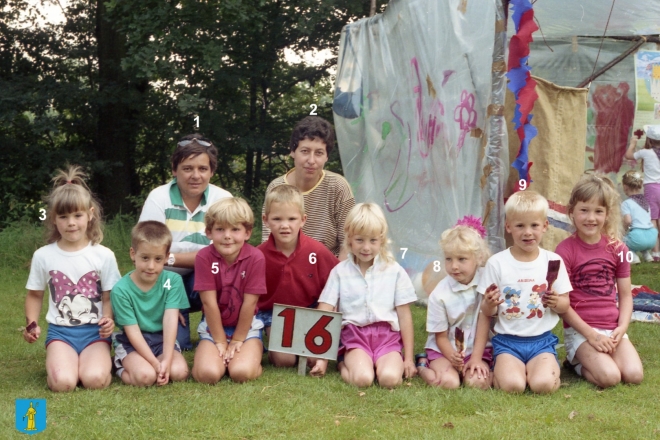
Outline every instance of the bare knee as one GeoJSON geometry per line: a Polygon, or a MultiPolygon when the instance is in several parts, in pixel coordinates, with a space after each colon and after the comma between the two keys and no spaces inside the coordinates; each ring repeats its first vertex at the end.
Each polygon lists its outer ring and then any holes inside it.
{"type": "Polygon", "coordinates": [[[378,373],[378,382],[381,387],[386,388],[393,388],[401,385],[402,381],[402,375],[397,371],[389,370],[378,373]]]}
{"type": "Polygon", "coordinates": [[[269,360],[273,366],[281,368],[288,368],[293,367],[297,365],[297,359],[296,355],[277,353],[273,352],[269,352],[269,360]]]}
{"type": "Polygon", "coordinates": [[[173,363],[171,368],[170,379],[173,381],[183,381],[187,379],[189,375],[189,371],[188,367],[185,363],[173,363]]]}
{"type": "Polygon", "coordinates": [[[639,368],[631,371],[630,370],[622,372],[622,379],[625,383],[638,385],[643,381],[644,377],[643,369],[639,368]]]}
{"type": "Polygon", "coordinates": [[[221,379],[224,374],[224,369],[215,368],[212,366],[201,366],[197,363],[193,365],[192,374],[193,378],[198,382],[208,384],[215,384],[221,379]]]}
{"type": "Polygon", "coordinates": [[[236,366],[230,366],[229,371],[230,378],[234,381],[238,383],[243,383],[258,378],[262,372],[262,368],[260,364],[251,365],[246,363],[243,363],[236,366]]]}
{"type": "Polygon", "coordinates": [[[73,390],[76,388],[78,380],[77,374],[64,374],[60,371],[49,371],[47,381],[49,387],[51,391],[56,392],[68,392],[73,390]]]}
{"type": "Polygon", "coordinates": [[[526,381],[524,377],[512,377],[495,377],[495,383],[496,387],[506,392],[511,393],[521,393],[525,391],[526,385],[526,381]]]}
{"type": "Polygon", "coordinates": [[[478,378],[476,375],[471,377],[464,377],[464,383],[466,387],[482,389],[485,390],[491,388],[491,383],[490,378],[486,377],[478,378]]]}
{"type": "MultiPolygon", "coordinates": [[[[607,388],[615,386],[620,383],[622,378],[621,373],[617,368],[610,368],[605,370],[601,371],[595,374],[592,371],[593,382],[598,386],[602,388],[607,388]]],[[[584,373],[584,367],[583,370],[584,373]]]]}
{"type": "Polygon", "coordinates": [[[351,372],[348,376],[347,382],[352,385],[362,388],[371,386],[373,384],[374,376],[373,370],[371,371],[364,369],[359,369],[351,372]]]}
{"type": "Polygon", "coordinates": [[[540,378],[538,377],[530,378],[529,383],[530,390],[535,393],[542,394],[547,394],[555,392],[560,386],[561,382],[559,377],[553,375],[553,377],[546,377],[540,378]]]}
{"type": "Polygon", "coordinates": [[[125,370],[122,376],[122,380],[129,383],[134,386],[141,387],[145,387],[152,386],[156,381],[157,375],[154,369],[150,370],[145,368],[138,371],[131,371],[125,370]],[[124,377],[128,376],[128,382],[124,377]]]}
{"type": "Polygon", "coordinates": [[[101,389],[105,388],[110,385],[111,379],[111,375],[110,371],[96,370],[92,372],[80,373],[80,379],[82,386],[88,389],[101,389]]]}

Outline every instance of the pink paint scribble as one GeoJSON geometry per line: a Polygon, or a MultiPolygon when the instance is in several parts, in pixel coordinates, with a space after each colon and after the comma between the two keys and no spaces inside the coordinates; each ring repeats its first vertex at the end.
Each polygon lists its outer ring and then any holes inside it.
{"type": "Polygon", "coordinates": [[[596,112],[596,121],[597,131],[594,149],[594,169],[605,173],[618,172],[622,164],[628,141],[628,134],[633,123],[634,113],[634,104],[628,97],[629,85],[624,82],[620,82],[617,88],[610,84],[597,86],[592,98],[593,106],[596,112]]]}
{"type": "Polygon", "coordinates": [[[467,133],[476,127],[477,113],[474,109],[475,101],[475,94],[469,93],[464,89],[461,94],[461,103],[455,108],[454,115],[454,120],[459,123],[459,125],[461,132],[458,140],[457,147],[458,153],[462,149],[467,133]]]}
{"type": "Polygon", "coordinates": [[[444,128],[444,124],[441,117],[444,116],[444,108],[441,102],[437,99],[432,99],[429,112],[428,117],[423,113],[423,92],[422,81],[417,60],[414,56],[411,61],[417,81],[417,85],[413,87],[413,92],[416,96],[416,101],[417,140],[420,144],[419,148],[422,158],[428,157],[437,137],[444,128]]]}
{"type": "MultiPolygon", "coordinates": [[[[387,185],[383,192],[384,198],[384,204],[388,212],[396,212],[402,208],[414,197],[415,193],[413,192],[401,205],[394,207],[391,206],[388,200],[388,193],[399,183],[397,179],[392,183],[398,169],[401,156],[401,150],[399,150],[394,169],[387,185]]],[[[404,128],[407,125],[408,133],[408,159],[405,172],[405,181],[402,192],[405,191],[406,184],[408,180],[411,156],[412,156],[412,141],[410,124],[406,124],[405,125],[402,118],[395,112],[394,107],[399,103],[396,101],[390,105],[390,109],[391,113],[404,128]]]]}
{"type": "Polygon", "coordinates": [[[443,72],[443,79],[442,84],[443,88],[444,86],[447,82],[448,81],[450,76],[456,71],[452,70],[446,70],[444,71],[443,72]]]}

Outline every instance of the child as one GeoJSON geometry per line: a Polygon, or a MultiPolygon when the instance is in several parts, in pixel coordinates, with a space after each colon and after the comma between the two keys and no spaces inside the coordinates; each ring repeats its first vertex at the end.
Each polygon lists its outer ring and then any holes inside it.
{"type": "Polygon", "coordinates": [[[110,338],[114,325],[109,293],[120,277],[115,257],[112,251],[100,244],[103,237],[100,207],[83,180],[85,176],[79,166],[70,166],[67,171],[59,170],[54,179],[54,187],[47,199],[47,215],[44,222],[47,229],[47,240],[49,244],[37,250],[33,255],[30,272],[26,287],[28,291],[25,304],[26,328],[23,333],[23,338],[31,344],[40,337],[41,329],[38,323],[45,287],[49,287],[47,320],[49,324],[46,340],[46,366],[48,387],[56,392],[73,390],[79,382],[86,388],[98,389],[107,387],[111,380],[110,338]]]}
{"type": "Polygon", "coordinates": [[[659,233],[652,223],[649,204],[644,195],[642,190],[643,182],[641,173],[634,170],[630,170],[624,174],[622,181],[624,193],[629,197],[621,205],[624,229],[628,231],[624,238],[624,242],[632,252],[633,259],[632,263],[638,263],[640,260],[635,252],[642,252],[643,257],[647,262],[654,261],[650,251],[655,245],[659,233]]]}
{"type": "MultiPolygon", "coordinates": [[[[660,125],[653,125],[646,128],[646,135],[647,137],[644,149],[635,151],[637,141],[639,138],[637,134],[633,134],[629,147],[625,154],[625,158],[631,160],[636,160],[643,159],[644,177],[643,181],[644,187],[644,194],[650,206],[650,211],[652,222],[655,228],[660,231],[660,125]]],[[[655,262],[660,262],[660,236],[658,236],[653,250],[652,257],[655,262]]]]}
{"type": "MultiPolygon", "coordinates": [[[[320,297],[318,309],[328,311],[336,309],[343,314],[338,367],[342,377],[347,383],[360,387],[370,386],[376,376],[381,387],[392,388],[401,384],[403,374],[407,379],[417,374],[413,358],[413,324],[409,304],[416,300],[416,295],[411,281],[403,268],[395,261],[388,248],[386,219],[378,206],[371,203],[362,203],[355,206],[348,214],[344,228],[346,245],[350,253],[349,257],[334,268],[320,297]]],[[[310,374],[323,375],[327,367],[327,360],[318,359],[310,374]]]]}
{"type": "Polygon", "coordinates": [[[253,228],[254,216],[247,202],[240,198],[228,198],[219,201],[210,206],[205,216],[206,235],[213,243],[198,252],[195,261],[195,290],[199,291],[203,306],[204,317],[198,327],[200,341],[195,354],[192,374],[196,381],[211,384],[217,383],[227,371],[232,380],[241,383],[261,376],[262,370],[260,363],[263,351],[261,336],[262,323],[254,318],[259,296],[266,294],[265,261],[262,252],[247,243],[253,228]]]}
{"type": "MultiPolygon", "coordinates": [[[[302,193],[295,186],[284,184],[274,188],[266,195],[264,206],[263,224],[268,226],[271,232],[268,240],[257,248],[263,252],[266,263],[266,280],[268,293],[259,297],[257,318],[264,324],[266,334],[270,337],[270,330],[272,322],[272,311],[274,303],[303,307],[316,307],[318,299],[332,269],[339,261],[323,244],[305,235],[301,229],[305,225],[306,218],[302,193]]],[[[278,367],[291,367],[296,365],[297,356],[285,353],[269,352],[268,356],[271,363],[278,367]]]]}
{"type": "Polygon", "coordinates": [[[478,292],[485,296],[480,310],[487,315],[496,317],[494,329],[497,334],[491,339],[495,361],[493,383],[495,387],[508,392],[524,392],[527,383],[533,393],[550,393],[556,391],[560,385],[560,372],[555,348],[559,339],[551,332],[559,320],[558,314],[566,311],[569,306],[568,292],[572,289],[565,267],[560,256],[539,247],[540,242],[548,227],[547,213],[548,201],[536,192],[528,190],[514,193],[505,204],[505,230],[512,235],[513,246],[492,256],[488,261],[478,286],[478,292]],[[505,295],[505,299],[500,299],[500,292],[505,295]]]}
{"type": "Polygon", "coordinates": [[[490,317],[479,312],[480,296],[476,289],[485,263],[489,255],[488,246],[484,240],[485,232],[479,219],[469,216],[459,221],[456,226],[443,232],[440,242],[445,258],[445,267],[449,276],[444,278],[430,294],[427,312],[427,329],[429,336],[426,345],[426,354],[417,356],[418,373],[427,384],[448,389],[459,388],[462,379],[467,386],[488,389],[491,385],[490,366],[492,362],[492,349],[488,340],[490,325],[490,317]]]}
{"type": "Polygon", "coordinates": [[[114,335],[115,356],[114,361],[118,375],[124,383],[136,386],[166,385],[170,379],[183,382],[188,376],[188,366],[180,351],[176,338],[179,309],[189,308],[189,304],[181,276],[173,272],[164,270],[172,240],[172,235],[165,224],[155,221],[145,221],[138,224],[132,229],[130,255],[136,269],[128,273],[116,284],[111,293],[111,301],[117,324],[122,331],[114,335]]]}
{"type": "Polygon", "coordinates": [[[631,290],[628,248],[620,240],[620,230],[619,197],[611,181],[605,176],[586,175],[573,188],[568,205],[568,211],[577,232],[560,243],[556,249],[566,263],[574,291],[570,295],[570,307],[564,315],[564,339],[568,363],[574,366],[576,373],[583,376],[589,381],[603,388],[613,386],[621,382],[639,384],[643,378],[643,368],[638,354],[626,334],[631,317],[633,303],[631,290]]]}

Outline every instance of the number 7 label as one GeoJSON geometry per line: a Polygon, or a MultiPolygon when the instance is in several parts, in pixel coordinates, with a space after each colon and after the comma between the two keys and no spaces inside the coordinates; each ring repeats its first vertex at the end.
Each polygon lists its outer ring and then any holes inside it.
{"type": "Polygon", "coordinates": [[[268,349],[272,351],[294,354],[300,356],[336,360],[342,321],[341,313],[321,311],[313,309],[275,304],[273,309],[272,324],[268,349]]]}

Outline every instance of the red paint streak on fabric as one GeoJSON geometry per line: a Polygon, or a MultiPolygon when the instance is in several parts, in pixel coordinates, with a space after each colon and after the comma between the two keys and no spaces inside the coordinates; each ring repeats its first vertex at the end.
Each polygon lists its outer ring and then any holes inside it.
{"type": "Polygon", "coordinates": [[[596,125],[597,131],[594,149],[594,169],[605,173],[618,172],[622,164],[628,142],[628,138],[634,117],[634,102],[628,98],[629,85],[625,82],[620,82],[616,88],[611,84],[597,86],[592,97],[593,106],[596,112],[596,125]]]}
{"type": "Polygon", "coordinates": [[[567,214],[568,212],[567,207],[556,202],[548,200],[549,208],[555,211],[563,214],[567,214]]]}

